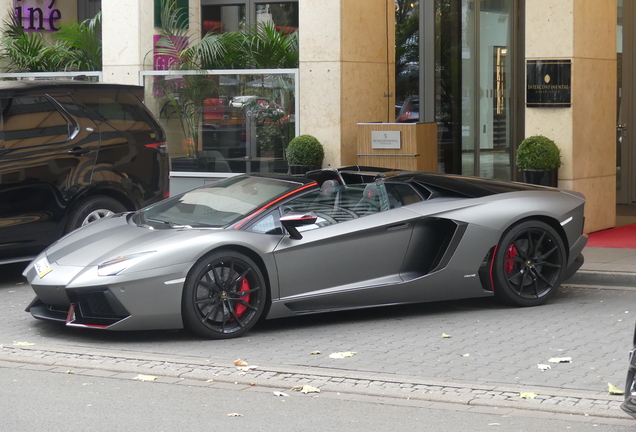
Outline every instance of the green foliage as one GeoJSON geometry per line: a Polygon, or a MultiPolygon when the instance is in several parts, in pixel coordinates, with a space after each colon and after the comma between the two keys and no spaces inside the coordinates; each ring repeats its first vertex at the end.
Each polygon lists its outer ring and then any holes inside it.
{"type": "Polygon", "coordinates": [[[289,144],[286,151],[287,158],[289,165],[310,165],[316,168],[321,168],[324,157],[324,150],[322,145],[313,135],[301,135],[292,139],[289,144]]]}
{"type": "Polygon", "coordinates": [[[524,140],[517,149],[516,160],[516,165],[522,170],[534,169],[545,170],[552,170],[561,166],[560,150],[552,140],[542,135],[528,137],[524,140]]]}
{"type": "Polygon", "coordinates": [[[48,41],[42,33],[26,33],[11,11],[10,18],[4,22],[4,28],[0,42],[0,58],[6,61],[6,71],[11,72],[47,72],[80,70],[93,71],[102,69],[101,40],[101,13],[97,14],[94,18],[81,23],[73,22],[59,26],[60,30],[53,35],[55,42],[48,41]]]}

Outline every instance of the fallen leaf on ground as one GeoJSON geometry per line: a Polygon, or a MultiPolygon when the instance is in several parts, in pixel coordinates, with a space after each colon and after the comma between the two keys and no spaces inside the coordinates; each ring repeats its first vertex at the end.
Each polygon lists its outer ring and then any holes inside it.
{"type": "Polygon", "coordinates": [[[249,366],[237,366],[237,370],[238,370],[242,371],[247,372],[251,370],[257,369],[259,367],[255,365],[251,365],[249,366]]]}
{"type": "Polygon", "coordinates": [[[542,370],[543,371],[551,369],[551,366],[546,364],[537,364],[538,369],[542,370]]]}
{"type": "Polygon", "coordinates": [[[487,425],[492,426],[498,426],[501,424],[497,423],[490,423],[487,425]]]}
{"type": "Polygon", "coordinates": [[[562,357],[560,358],[553,358],[549,359],[549,362],[554,363],[570,363],[572,362],[572,358],[570,357],[562,357]]]}
{"type": "Polygon", "coordinates": [[[210,379],[205,382],[209,382],[208,383],[214,382],[214,379],[210,379]]]}
{"type": "Polygon", "coordinates": [[[256,386],[256,383],[252,382],[249,382],[249,385],[252,386],[256,386]]]}
{"type": "Polygon", "coordinates": [[[227,416],[234,417],[243,417],[243,414],[237,413],[230,413],[226,415],[229,415],[227,416]]]}
{"type": "Polygon", "coordinates": [[[35,345],[35,343],[23,342],[14,342],[13,346],[31,346],[35,345]]]}
{"type": "Polygon", "coordinates": [[[272,393],[276,396],[283,397],[289,397],[289,395],[283,392],[275,391],[272,393]]]}
{"type": "Polygon", "coordinates": [[[329,355],[329,358],[338,359],[346,358],[347,357],[351,357],[357,353],[358,352],[337,352],[329,355]]]}
{"type": "Polygon", "coordinates": [[[72,370],[68,370],[64,373],[69,374],[74,374],[76,373],[72,370]]]}
{"type": "Polygon", "coordinates": [[[520,398],[529,399],[535,399],[537,396],[537,394],[529,392],[522,392],[519,394],[520,398]]]}
{"type": "Polygon", "coordinates": [[[619,389],[612,384],[610,383],[608,383],[608,394],[613,395],[624,395],[625,393],[625,392],[619,389]]]}
{"type": "Polygon", "coordinates": [[[134,379],[136,380],[145,381],[153,381],[157,379],[158,378],[156,376],[146,375],[139,374],[141,375],[137,375],[134,379]]]}
{"type": "Polygon", "coordinates": [[[233,362],[235,366],[247,366],[248,364],[247,362],[239,358],[233,362]]]}
{"type": "Polygon", "coordinates": [[[313,351],[309,354],[315,355],[319,355],[323,353],[320,351],[313,351]]]}
{"type": "Polygon", "coordinates": [[[320,389],[310,385],[303,385],[301,386],[295,386],[290,389],[293,391],[300,391],[300,392],[305,394],[310,393],[320,393],[320,389]]]}
{"type": "Polygon", "coordinates": [[[468,357],[471,355],[468,353],[464,354],[463,353],[462,357],[468,357]]]}
{"type": "Polygon", "coordinates": [[[444,333],[443,333],[441,337],[444,338],[450,338],[451,336],[444,333]]]}

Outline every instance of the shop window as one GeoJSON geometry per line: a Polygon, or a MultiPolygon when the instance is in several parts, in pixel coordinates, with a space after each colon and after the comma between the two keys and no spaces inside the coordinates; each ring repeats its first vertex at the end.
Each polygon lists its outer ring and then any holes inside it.
{"type": "Polygon", "coordinates": [[[292,33],[298,29],[298,0],[287,0],[275,2],[258,2],[254,0],[231,1],[223,0],[201,0],[202,33],[221,33],[244,30],[248,26],[254,26],[257,22],[273,24],[281,32],[285,34],[292,33]]]}

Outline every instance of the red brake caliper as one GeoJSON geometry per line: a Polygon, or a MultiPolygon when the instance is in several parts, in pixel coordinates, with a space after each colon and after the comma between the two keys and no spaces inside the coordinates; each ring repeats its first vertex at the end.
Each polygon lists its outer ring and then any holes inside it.
{"type": "MultiPolygon", "coordinates": [[[[244,313],[247,308],[243,303],[237,303],[235,310],[236,315],[239,317],[244,313]]],[[[240,286],[239,291],[242,292],[249,291],[250,287],[248,280],[245,278],[243,278],[240,284],[240,286]]],[[[249,303],[250,299],[250,294],[246,294],[248,295],[240,296],[245,302],[249,303]]]]}
{"type": "Polygon", "coordinates": [[[513,259],[517,257],[517,250],[514,244],[510,245],[506,252],[505,259],[505,270],[506,274],[508,274],[512,271],[514,267],[514,263],[513,259]]]}

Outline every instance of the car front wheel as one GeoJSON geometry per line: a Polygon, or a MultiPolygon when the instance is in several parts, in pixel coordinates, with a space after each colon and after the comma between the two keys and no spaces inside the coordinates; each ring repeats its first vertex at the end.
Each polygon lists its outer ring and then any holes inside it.
{"type": "Polygon", "coordinates": [[[518,306],[533,306],[543,304],[555,295],[562,281],[565,272],[566,262],[566,254],[563,242],[558,233],[545,222],[534,220],[530,220],[514,225],[505,232],[498,246],[494,261],[493,276],[496,297],[507,303],[518,306]]]}
{"type": "Polygon", "coordinates": [[[251,329],[263,313],[266,303],[266,286],[262,273],[257,265],[247,256],[238,252],[227,250],[213,253],[204,257],[194,266],[186,280],[182,300],[182,311],[184,326],[191,331],[203,337],[211,339],[227,339],[241,336],[251,329]]]}

